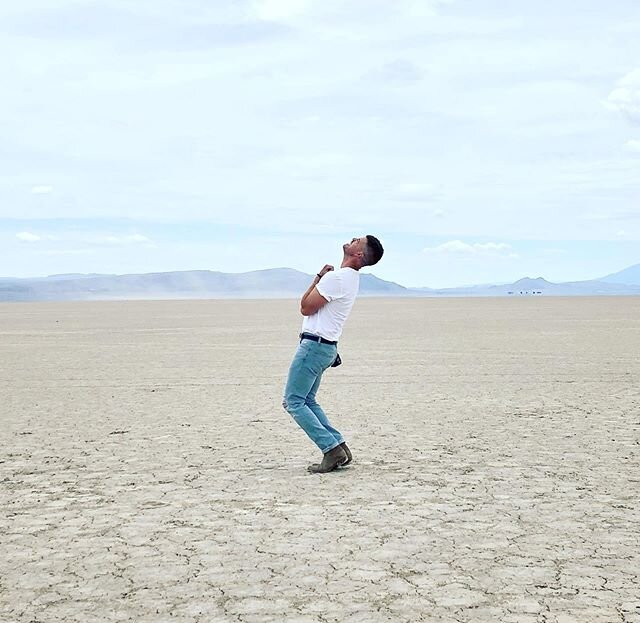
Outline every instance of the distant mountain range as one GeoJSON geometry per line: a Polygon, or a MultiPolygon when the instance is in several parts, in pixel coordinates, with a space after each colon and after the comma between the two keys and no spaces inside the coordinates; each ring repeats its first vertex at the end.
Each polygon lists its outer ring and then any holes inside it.
{"type": "MultiPolygon", "coordinates": [[[[227,273],[211,271],[188,271],[124,275],[78,274],[57,275],[30,279],[0,278],[0,301],[104,300],[129,299],[224,298],[281,298],[298,297],[308,288],[313,276],[290,268],[277,268],[241,273],[227,273]]],[[[371,274],[361,273],[360,294],[366,296],[432,297],[445,296],[520,296],[640,295],[640,263],[618,272],[596,280],[562,283],[552,283],[541,277],[535,279],[523,278],[511,284],[487,285],[437,289],[425,288],[408,288],[393,282],[382,280],[371,274]]]]}
{"type": "Polygon", "coordinates": [[[630,285],[640,285],[640,264],[636,264],[618,272],[606,276],[599,280],[609,283],[612,283],[630,285]]]}
{"type": "MultiPolygon", "coordinates": [[[[34,279],[0,279],[0,301],[90,300],[130,299],[215,298],[285,298],[301,295],[308,287],[314,276],[288,268],[277,268],[241,273],[228,273],[209,271],[188,271],[123,275],[79,274],[57,275],[34,279]]],[[[362,274],[360,292],[364,295],[390,296],[407,294],[407,288],[394,283],[382,280],[370,274],[362,274]]]]}

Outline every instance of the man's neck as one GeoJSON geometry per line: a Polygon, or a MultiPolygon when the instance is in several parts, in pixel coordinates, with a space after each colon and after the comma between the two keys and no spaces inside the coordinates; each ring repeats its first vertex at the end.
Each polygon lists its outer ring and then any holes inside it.
{"type": "Polygon", "coordinates": [[[357,271],[361,270],[360,269],[359,263],[357,259],[355,258],[345,257],[342,262],[341,264],[341,268],[345,268],[346,267],[351,268],[357,271]]]}

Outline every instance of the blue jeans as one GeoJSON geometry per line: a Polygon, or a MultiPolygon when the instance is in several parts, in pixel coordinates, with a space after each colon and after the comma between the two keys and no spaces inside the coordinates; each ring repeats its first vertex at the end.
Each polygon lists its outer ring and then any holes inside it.
{"type": "Polygon", "coordinates": [[[316,396],[323,373],[335,360],[337,353],[337,345],[324,344],[309,340],[303,340],[298,347],[290,367],[285,391],[283,406],[296,422],[324,454],[344,442],[342,434],[331,425],[326,415],[316,400],[316,396]]]}

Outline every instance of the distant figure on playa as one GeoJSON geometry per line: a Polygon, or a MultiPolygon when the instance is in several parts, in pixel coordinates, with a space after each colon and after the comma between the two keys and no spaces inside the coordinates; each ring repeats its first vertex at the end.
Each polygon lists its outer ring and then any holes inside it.
{"type": "Polygon", "coordinates": [[[329,472],[352,461],[352,455],[341,433],[331,425],[325,413],[316,400],[316,396],[324,371],[330,367],[340,365],[337,344],[345,322],[351,310],[359,289],[359,271],[362,267],[375,265],[381,258],[384,251],[380,241],[371,234],[363,237],[355,238],[343,245],[343,258],[340,269],[336,270],[330,265],[325,265],[301,299],[300,310],[304,317],[300,342],[290,367],[284,395],[283,406],[324,455],[321,463],[308,466],[309,471],[316,473],[329,472]]]}

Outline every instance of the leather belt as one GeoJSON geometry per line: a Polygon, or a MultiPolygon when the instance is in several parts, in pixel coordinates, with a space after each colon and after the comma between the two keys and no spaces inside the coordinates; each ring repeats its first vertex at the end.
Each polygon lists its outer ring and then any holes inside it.
{"type": "Polygon", "coordinates": [[[331,341],[316,335],[311,334],[307,333],[301,333],[299,336],[301,341],[306,339],[325,344],[332,345],[337,345],[338,341],[331,341]]]}

